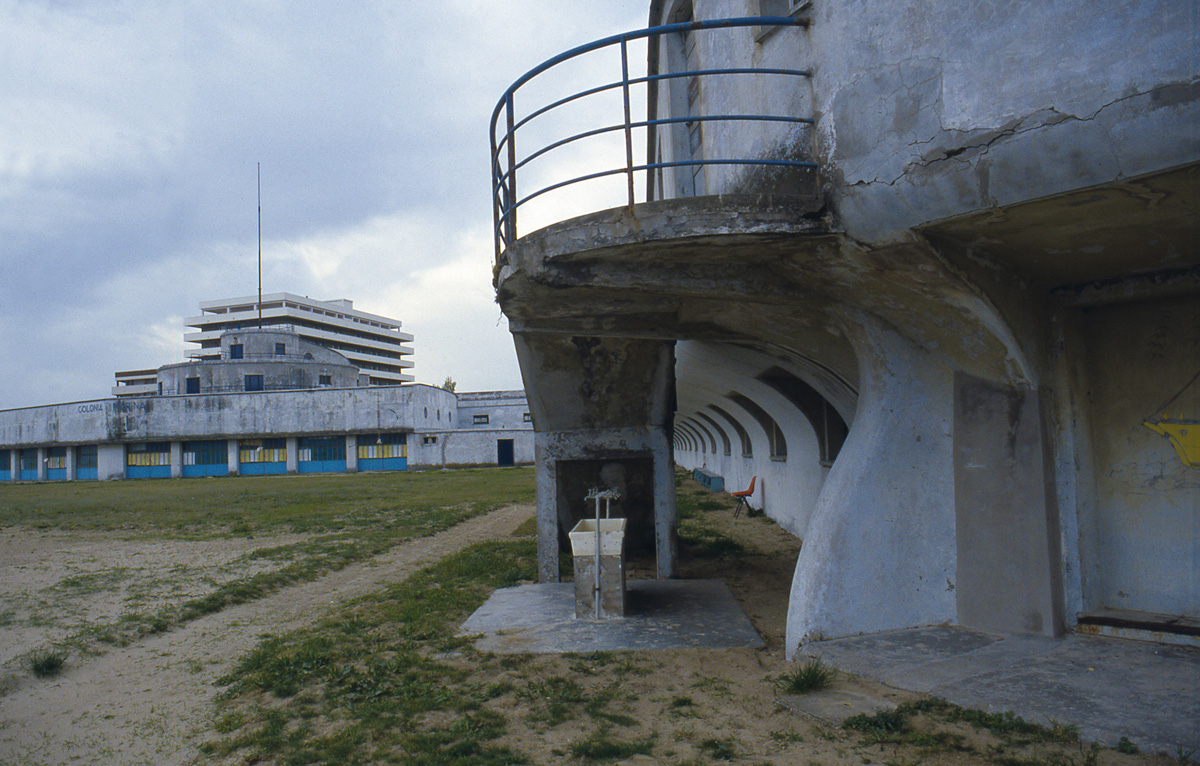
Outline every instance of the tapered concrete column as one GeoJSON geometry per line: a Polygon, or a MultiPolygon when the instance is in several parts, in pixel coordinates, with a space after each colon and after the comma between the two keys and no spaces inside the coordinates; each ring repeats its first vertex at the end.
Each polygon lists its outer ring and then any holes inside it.
{"type": "Polygon", "coordinates": [[[793,581],[788,619],[787,649],[790,656],[807,641],[952,621],[956,615],[955,515],[951,425],[953,418],[953,372],[871,315],[851,316],[847,333],[860,360],[860,399],[849,436],[821,491],[801,549],[793,581]]]}
{"type": "Polygon", "coordinates": [[[240,471],[240,464],[239,441],[236,439],[227,440],[227,467],[229,475],[238,475],[240,471]]]}

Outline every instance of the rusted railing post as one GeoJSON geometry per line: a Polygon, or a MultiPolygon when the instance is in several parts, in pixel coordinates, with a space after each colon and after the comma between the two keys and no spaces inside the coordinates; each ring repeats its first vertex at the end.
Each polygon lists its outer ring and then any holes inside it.
{"type": "Polygon", "coordinates": [[[635,205],[632,137],[630,92],[627,39],[623,35],[620,41],[622,68],[622,89],[624,105],[624,127],[626,150],[626,171],[628,187],[628,203],[631,210],[635,205]]]}
{"type": "Polygon", "coordinates": [[[506,248],[516,241],[517,236],[516,221],[517,212],[516,207],[517,197],[516,174],[515,121],[513,93],[510,91],[506,99],[507,141],[508,168],[507,197],[505,214],[506,248]]]}

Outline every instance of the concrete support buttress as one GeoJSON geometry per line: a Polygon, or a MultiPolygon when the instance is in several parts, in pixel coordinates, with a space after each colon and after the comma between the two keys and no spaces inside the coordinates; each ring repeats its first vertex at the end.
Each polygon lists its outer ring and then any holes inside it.
{"type": "Polygon", "coordinates": [[[238,475],[240,468],[240,462],[239,441],[236,439],[227,440],[227,468],[229,475],[238,475]]]}
{"type": "Polygon", "coordinates": [[[47,478],[47,466],[48,462],[47,451],[46,447],[37,447],[37,481],[45,481],[47,478]]]}
{"type": "Polygon", "coordinates": [[[788,656],[809,641],[955,620],[955,520],[951,425],[953,412],[953,372],[873,316],[858,312],[847,317],[847,334],[855,348],[860,368],[860,398],[849,436],[822,489],[808,527],[793,580],[787,630],[788,656]]]}
{"type": "Polygon", "coordinates": [[[77,447],[67,447],[65,459],[66,477],[67,480],[76,480],[76,463],[77,447]]]}

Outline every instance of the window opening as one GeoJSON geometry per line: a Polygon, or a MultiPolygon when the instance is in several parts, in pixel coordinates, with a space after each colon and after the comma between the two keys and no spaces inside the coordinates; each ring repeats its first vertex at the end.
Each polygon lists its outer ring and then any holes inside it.
{"type": "Polygon", "coordinates": [[[749,458],[753,457],[752,447],[752,443],[747,432],[738,420],[725,410],[715,405],[709,405],[709,408],[717,413],[732,425],[739,438],[742,448],[742,457],[749,458]]]}
{"type": "Polygon", "coordinates": [[[728,457],[731,453],[731,443],[727,433],[713,418],[702,412],[697,412],[696,416],[709,424],[716,433],[720,436],[722,444],[723,454],[728,457]]]}
{"type": "Polygon", "coordinates": [[[831,466],[840,451],[848,435],[848,426],[834,407],[815,389],[802,379],[787,371],[774,366],[759,375],[758,379],[777,390],[796,406],[807,418],[817,437],[819,448],[819,459],[822,465],[831,466]]]}

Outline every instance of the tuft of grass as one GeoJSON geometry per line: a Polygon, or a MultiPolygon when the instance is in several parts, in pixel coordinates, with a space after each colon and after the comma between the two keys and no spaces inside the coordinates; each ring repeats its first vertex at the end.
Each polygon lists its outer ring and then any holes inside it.
{"type": "Polygon", "coordinates": [[[1127,736],[1122,736],[1118,742],[1115,749],[1119,752],[1126,754],[1138,754],[1140,751],[1137,745],[1130,740],[1127,736]]]}
{"type": "Polygon", "coordinates": [[[31,673],[40,678],[56,677],[64,669],[66,662],[66,656],[64,652],[58,650],[40,649],[30,653],[27,660],[31,673]]]}
{"type": "Polygon", "coordinates": [[[731,738],[721,739],[713,739],[709,738],[700,742],[697,747],[701,752],[709,758],[728,761],[734,759],[737,755],[733,740],[731,738]]]}
{"type": "Polygon", "coordinates": [[[831,665],[827,664],[819,657],[812,657],[802,664],[784,673],[774,680],[775,686],[781,693],[796,695],[809,693],[827,688],[836,680],[838,673],[837,669],[831,665]]]}

